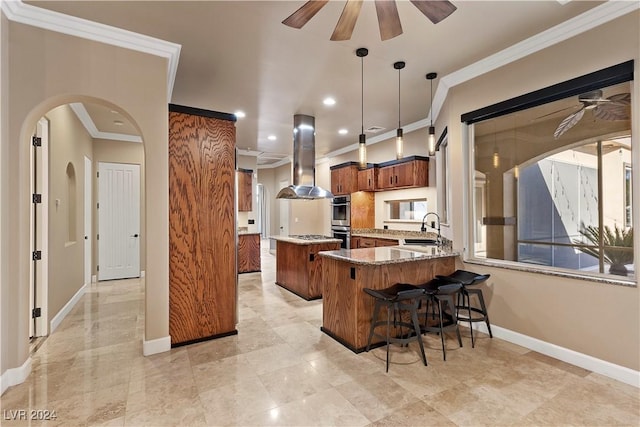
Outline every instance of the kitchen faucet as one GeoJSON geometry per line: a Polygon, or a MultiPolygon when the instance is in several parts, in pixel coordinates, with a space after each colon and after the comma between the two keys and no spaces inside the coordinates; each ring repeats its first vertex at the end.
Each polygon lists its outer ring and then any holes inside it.
{"type": "Polygon", "coordinates": [[[437,221],[437,228],[436,225],[436,221],[432,221],[430,227],[433,229],[437,230],[437,238],[436,242],[437,246],[441,246],[442,244],[441,230],[440,223],[440,218],[438,214],[434,212],[427,212],[423,217],[421,227],[421,232],[426,232],[426,227],[425,222],[426,218],[430,215],[434,215],[436,217],[437,221]]]}

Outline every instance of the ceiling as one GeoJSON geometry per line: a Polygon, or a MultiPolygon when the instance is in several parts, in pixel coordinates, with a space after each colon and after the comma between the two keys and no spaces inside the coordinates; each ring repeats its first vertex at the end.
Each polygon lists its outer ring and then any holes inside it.
{"type": "MultiPolygon", "coordinates": [[[[403,126],[429,117],[430,87],[425,77],[427,72],[438,72],[438,78],[432,82],[435,95],[441,78],[563,22],[603,3],[598,1],[452,1],[458,9],[439,24],[433,24],[408,1],[396,1],[404,33],[383,43],[380,39],[374,2],[365,1],[350,40],[340,42],[328,40],[344,7],[344,1],[331,1],[301,29],[290,28],[280,22],[303,5],[303,1],[29,1],[25,3],[173,42],[182,45],[171,103],[231,113],[241,109],[247,116],[237,121],[237,146],[258,155],[259,164],[268,164],[292,153],[293,114],[312,114],[316,119],[316,153],[321,157],[356,143],[361,127],[361,59],[354,54],[358,47],[367,47],[370,53],[364,60],[364,128],[382,127],[381,133],[395,130],[398,124],[398,71],[393,68],[393,63],[402,59],[407,65],[401,72],[401,122],[403,126]],[[334,106],[322,105],[328,95],[337,100],[334,106]],[[348,129],[348,134],[339,136],[338,129],[348,129]]],[[[96,106],[85,106],[99,131],[122,133],[128,124],[116,127],[114,114],[96,106]]]]}

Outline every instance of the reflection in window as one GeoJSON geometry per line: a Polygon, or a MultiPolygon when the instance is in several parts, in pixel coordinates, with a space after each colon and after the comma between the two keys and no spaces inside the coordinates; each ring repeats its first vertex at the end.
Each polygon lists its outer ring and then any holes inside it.
{"type": "Polygon", "coordinates": [[[415,200],[399,200],[387,201],[388,219],[395,220],[407,220],[411,221],[413,220],[420,221],[427,212],[427,199],[417,199],[415,200]]]}
{"type": "Polygon", "coordinates": [[[505,260],[586,272],[634,277],[634,264],[632,242],[631,134],[630,115],[631,101],[630,84],[627,82],[477,122],[472,127],[475,173],[474,218],[474,257],[505,260]],[[620,177],[624,177],[624,185],[620,185],[620,177]]]}

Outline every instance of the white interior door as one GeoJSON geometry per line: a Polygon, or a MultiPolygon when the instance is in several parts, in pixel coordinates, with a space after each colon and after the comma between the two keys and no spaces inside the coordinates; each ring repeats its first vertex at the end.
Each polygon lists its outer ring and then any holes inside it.
{"type": "Polygon", "coordinates": [[[87,285],[91,283],[92,249],[92,230],[91,232],[92,224],[91,208],[92,204],[92,160],[85,156],[84,159],[84,238],[84,284],[87,285]]]}
{"type": "Polygon", "coordinates": [[[98,217],[99,224],[98,247],[99,251],[98,280],[122,279],[140,276],[140,263],[139,259],[140,235],[140,165],[99,162],[99,194],[98,217]]]}

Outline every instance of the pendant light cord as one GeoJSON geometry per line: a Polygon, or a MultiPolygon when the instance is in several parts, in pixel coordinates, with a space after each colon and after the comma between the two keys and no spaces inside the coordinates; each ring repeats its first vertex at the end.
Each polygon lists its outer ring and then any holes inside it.
{"type": "Polygon", "coordinates": [[[433,126],[433,109],[432,111],[433,103],[433,79],[430,80],[430,86],[431,88],[430,93],[431,91],[430,102],[430,118],[431,126],[433,126]]]}
{"type": "Polygon", "coordinates": [[[364,81],[363,83],[364,77],[363,78],[364,73],[363,68],[364,58],[365,57],[361,56],[361,134],[364,134],[364,127],[363,123],[364,119],[363,120],[364,114],[364,103],[363,99],[364,81]]]}
{"type": "Polygon", "coordinates": [[[398,128],[401,128],[401,103],[401,98],[400,93],[401,89],[400,82],[400,69],[398,69],[398,128]]]}

